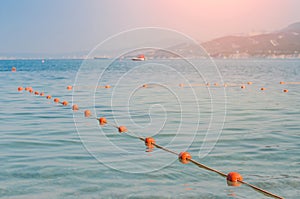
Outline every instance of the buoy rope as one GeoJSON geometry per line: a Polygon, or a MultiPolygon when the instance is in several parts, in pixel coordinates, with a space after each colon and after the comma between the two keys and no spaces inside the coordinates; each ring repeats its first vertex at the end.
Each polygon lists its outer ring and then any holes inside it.
{"type": "MultiPolygon", "coordinates": [[[[239,179],[237,181],[250,187],[257,191],[262,193],[266,195],[267,196],[279,199],[283,199],[283,197],[277,195],[263,189],[239,179]]],[[[227,177],[229,176],[222,172],[205,165],[195,160],[190,157],[187,157],[186,160],[196,165],[200,168],[202,168],[216,173],[223,177],[227,177]]],[[[120,133],[130,133],[134,135],[130,135],[144,142],[146,142],[146,138],[141,137],[134,134],[134,132],[127,130],[125,126],[124,131],[119,129],[121,128],[116,124],[108,122],[107,122],[105,118],[105,124],[118,129],[120,133]]],[[[155,143],[151,143],[151,145],[156,147],[157,148],[180,157],[180,154],[167,148],[155,143]]],[[[74,111],[78,111],[83,113],[85,114],[86,111],[89,111],[89,116],[85,115],[87,117],[85,118],[94,119],[100,121],[100,118],[96,118],[98,117],[92,115],[89,110],[87,110],[83,112],[78,109],[74,110],[73,108],[74,111]]],[[[61,104],[65,106],[70,106],[67,101],[60,102],[59,100],[60,99],[56,98],[54,99],[58,99],[57,103],[61,104]]],[[[31,87],[27,90],[31,93],[33,93],[33,91],[31,87]]],[[[22,91],[23,89],[24,88],[20,87],[19,86],[18,91],[22,91]]],[[[46,99],[52,99],[50,98],[46,97],[48,98],[46,99]]],[[[104,125],[99,124],[102,126],[104,125]]]]}
{"type": "MultiPolygon", "coordinates": [[[[262,193],[275,198],[280,199],[284,199],[283,197],[279,196],[268,191],[251,184],[241,180],[239,180],[237,181],[248,186],[262,193]]],[[[194,164],[201,168],[214,172],[224,177],[228,177],[227,176],[226,174],[222,172],[205,165],[191,158],[190,157],[189,161],[194,164]]],[[[173,154],[177,156],[180,154],[178,153],[160,145],[155,143],[152,143],[153,146],[160,149],[173,154]]],[[[117,128],[119,127],[115,124],[106,123],[109,125],[113,127],[117,128]]],[[[135,137],[139,139],[145,142],[145,138],[141,137],[135,137]]],[[[127,131],[130,132],[132,131],[127,131]]]]}
{"type": "Polygon", "coordinates": [[[268,196],[279,199],[285,199],[282,197],[277,195],[263,189],[251,184],[244,181],[239,181],[239,182],[248,186],[254,189],[255,190],[256,190],[268,196]]]}
{"type": "Polygon", "coordinates": [[[224,177],[228,177],[227,176],[226,174],[222,172],[207,166],[201,163],[196,161],[197,160],[190,159],[190,161],[196,165],[201,168],[205,168],[204,169],[212,171],[224,177]]]}
{"type": "MultiPolygon", "coordinates": [[[[239,180],[237,181],[248,186],[268,196],[279,199],[283,199],[283,197],[279,196],[268,191],[251,184],[246,182],[242,180],[239,180]]],[[[214,172],[218,174],[223,177],[227,177],[228,176],[224,173],[218,170],[214,169],[199,162],[191,158],[188,158],[189,161],[194,164],[201,168],[214,172]]],[[[159,149],[173,154],[177,156],[179,156],[179,153],[178,153],[160,145],[155,143],[152,143],[152,145],[159,149]]],[[[133,135],[135,136],[133,137],[137,138],[142,141],[145,142],[146,138],[141,137],[133,135]]],[[[108,123],[105,124],[113,127],[118,128],[118,125],[106,122],[108,123]]],[[[132,131],[127,131],[127,133],[133,133],[132,131]]],[[[98,120],[97,117],[96,119],[98,120]]]]}

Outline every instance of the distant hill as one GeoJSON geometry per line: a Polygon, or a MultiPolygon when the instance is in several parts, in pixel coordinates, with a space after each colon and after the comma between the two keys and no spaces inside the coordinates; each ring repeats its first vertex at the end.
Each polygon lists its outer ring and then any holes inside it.
{"type": "MultiPolygon", "coordinates": [[[[248,58],[252,57],[265,58],[300,58],[300,22],[290,25],[280,30],[268,33],[257,34],[250,36],[226,36],[202,43],[201,45],[211,57],[220,58],[248,58]]],[[[149,59],[156,58],[168,58],[178,58],[178,55],[186,57],[193,58],[205,57],[203,52],[199,52],[199,46],[191,43],[187,44],[183,43],[182,44],[178,44],[164,50],[150,50],[143,52],[149,59]]]]}
{"type": "Polygon", "coordinates": [[[219,38],[206,42],[202,43],[202,45],[208,52],[212,57],[238,58],[245,57],[279,57],[283,58],[290,57],[296,57],[300,58],[300,22],[290,25],[278,31],[252,36],[227,36],[219,38]]]}

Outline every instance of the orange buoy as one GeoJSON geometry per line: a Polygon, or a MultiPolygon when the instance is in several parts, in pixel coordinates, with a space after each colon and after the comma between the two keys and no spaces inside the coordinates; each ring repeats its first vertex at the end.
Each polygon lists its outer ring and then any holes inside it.
{"type": "Polygon", "coordinates": [[[39,92],[37,91],[34,92],[35,95],[39,95],[39,92]]]}
{"type": "Polygon", "coordinates": [[[31,87],[30,89],[29,87],[28,92],[33,93],[33,89],[31,87]]]}
{"type": "Polygon", "coordinates": [[[241,89],[245,89],[246,87],[247,86],[243,85],[242,84],[241,89]]]}
{"type": "Polygon", "coordinates": [[[288,89],[284,89],[283,92],[288,92],[288,89]]]}
{"type": "Polygon", "coordinates": [[[52,98],[51,95],[49,95],[45,98],[47,99],[51,99],[52,98]]]}
{"type": "Polygon", "coordinates": [[[101,126],[107,124],[107,121],[105,117],[101,117],[100,119],[99,117],[99,123],[101,126]]]}
{"type": "Polygon", "coordinates": [[[239,173],[235,172],[230,172],[229,174],[228,172],[227,179],[228,181],[237,182],[238,181],[242,181],[243,179],[243,178],[239,173]]]}
{"type": "Polygon", "coordinates": [[[111,86],[109,85],[105,85],[105,88],[111,88],[111,86]]]}
{"type": "Polygon", "coordinates": [[[68,102],[67,101],[63,101],[62,104],[62,105],[67,106],[68,104],[68,102]]]}
{"type": "Polygon", "coordinates": [[[179,87],[184,87],[184,85],[185,84],[181,83],[180,82],[179,87]]]}
{"type": "Polygon", "coordinates": [[[60,99],[59,101],[59,98],[54,98],[54,102],[57,103],[59,103],[60,99]]]}
{"type": "Polygon", "coordinates": [[[210,83],[206,83],[206,86],[210,86],[210,83]]]}
{"type": "Polygon", "coordinates": [[[243,181],[243,178],[239,173],[235,172],[230,172],[229,174],[228,172],[227,179],[227,184],[230,186],[240,186],[240,182],[243,181]]]}
{"type": "Polygon", "coordinates": [[[280,84],[284,84],[286,83],[281,81],[280,84]]]}
{"type": "Polygon", "coordinates": [[[155,139],[151,137],[147,137],[146,139],[145,137],[145,145],[148,146],[153,146],[151,145],[155,144],[155,139]]]}
{"type": "Polygon", "coordinates": [[[219,86],[219,84],[218,83],[214,83],[214,86],[219,86]]]}
{"type": "Polygon", "coordinates": [[[259,90],[265,90],[267,89],[263,87],[259,90]]]}
{"type": "Polygon", "coordinates": [[[18,87],[18,91],[22,91],[23,89],[23,87],[18,87]]]}
{"type": "Polygon", "coordinates": [[[68,85],[70,86],[67,86],[67,90],[72,90],[72,86],[68,85]]]}
{"type": "Polygon", "coordinates": [[[72,110],[77,111],[75,110],[79,110],[79,108],[77,104],[75,104],[72,106],[72,110]]]}
{"type": "Polygon", "coordinates": [[[11,70],[12,72],[16,72],[16,67],[12,67],[11,70]]]}
{"type": "Polygon", "coordinates": [[[89,110],[85,110],[84,113],[85,117],[90,117],[91,115],[91,111],[89,110]]]}
{"type": "Polygon", "coordinates": [[[124,126],[120,126],[119,125],[118,130],[120,133],[127,132],[127,128],[124,126]]]}
{"type": "Polygon", "coordinates": [[[148,86],[149,85],[145,84],[141,86],[144,88],[147,88],[148,86]]]}
{"type": "Polygon", "coordinates": [[[254,83],[250,81],[246,83],[249,85],[252,85],[254,83]]]}
{"type": "Polygon", "coordinates": [[[42,92],[41,91],[40,96],[44,96],[44,92],[42,92]]]}
{"type": "Polygon", "coordinates": [[[191,158],[192,160],[192,156],[187,152],[181,152],[178,157],[181,163],[186,164],[188,163],[191,158]]]}
{"type": "Polygon", "coordinates": [[[229,85],[225,83],[224,86],[225,87],[227,87],[229,85]]]}

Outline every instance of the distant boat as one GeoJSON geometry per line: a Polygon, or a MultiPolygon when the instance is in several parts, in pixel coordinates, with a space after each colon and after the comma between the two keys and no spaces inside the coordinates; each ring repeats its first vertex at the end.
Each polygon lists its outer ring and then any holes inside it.
{"type": "Polygon", "coordinates": [[[102,57],[98,56],[95,56],[94,59],[98,59],[105,60],[110,58],[106,56],[100,56],[102,57]]]}
{"type": "Polygon", "coordinates": [[[145,61],[146,59],[144,55],[145,54],[142,54],[136,57],[132,58],[133,61],[145,61]]]}

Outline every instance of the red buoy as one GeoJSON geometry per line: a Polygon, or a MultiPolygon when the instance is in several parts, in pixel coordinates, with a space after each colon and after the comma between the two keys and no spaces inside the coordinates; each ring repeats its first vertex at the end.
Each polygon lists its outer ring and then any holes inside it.
{"type": "Polygon", "coordinates": [[[228,180],[233,182],[242,181],[243,179],[243,178],[239,173],[235,172],[230,172],[229,174],[228,172],[227,179],[228,180]]]}
{"type": "Polygon", "coordinates": [[[16,67],[12,67],[11,70],[12,72],[16,72],[17,68],[16,70],[16,67]]]}
{"type": "Polygon", "coordinates": [[[72,106],[72,110],[77,111],[75,110],[79,110],[79,108],[77,104],[75,104],[72,106]]]}
{"type": "Polygon", "coordinates": [[[229,174],[228,172],[227,179],[227,184],[230,186],[239,186],[241,181],[243,181],[243,178],[239,173],[235,172],[230,172],[229,174]]]}
{"type": "Polygon", "coordinates": [[[23,87],[18,87],[18,90],[19,92],[23,90],[23,87]]]}
{"type": "Polygon", "coordinates": [[[145,137],[145,145],[148,146],[153,146],[154,143],[155,145],[155,139],[151,137],[147,137],[146,139],[145,137]]]}
{"type": "Polygon", "coordinates": [[[44,96],[44,92],[42,92],[41,91],[40,96],[44,96]]]}
{"type": "Polygon", "coordinates": [[[25,91],[28,91],[33,88],[31,87],[27,87],[26,86],[25,91]]]}
{"type": "Polygon", "coordinates": [[[192,156],[187,152],[181,152],[178,157],[181,163],[186,164],[188,163],[191,158],[192,160],[192,156]]]}
{"type": "Polygon", "coordinates": [[[99,124],[102,126],[108,123],[107,122],[107,121],[105,117],[102,117],[97,120],[99,120],[99,124]]]}
{"type": "Polygon", "coordinates": [[[47,99],[51,99],[52,98],[51,95],[49,95],[45,98],[47,99]]]}
{"type": "Polygon", "coordinates": [[[62,104],[62,105],[67,106],[68,104],[68,102],[67,101],[63,101],[62,104]]]}
{"type": "Polygon", "coordinates": [[[120,133],[127,132],[127,128],[124,126],[120,126],[119,125],[118,130],[120,133]]]}
{"type": "Polygon", "coordinates": [[[90,117],[91,115],[91,111],[89,110],[85,110],[84,113],[85,117],[90,117]]]}
{"type": "Polygon", "coordinates": [[[59,103],[60,99],[59,101],[59,98],[54,98],[54,102],[57,103],[59,103]]]}

